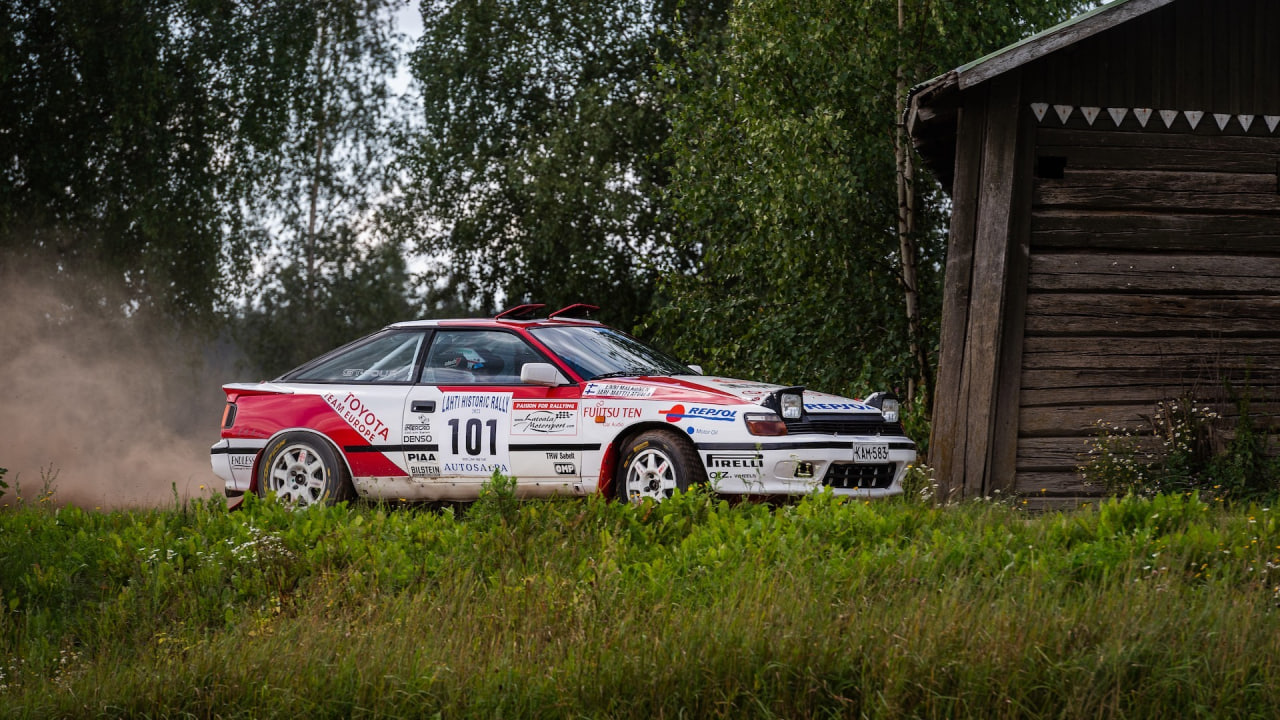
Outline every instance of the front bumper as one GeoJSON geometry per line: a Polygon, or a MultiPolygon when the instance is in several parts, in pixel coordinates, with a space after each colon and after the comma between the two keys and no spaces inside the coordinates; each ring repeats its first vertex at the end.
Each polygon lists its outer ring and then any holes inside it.
{"type": "Polygon", "coordinates": [[[732,495],[804,495],[829,487],[835,495],[867,498],[897,495],[903,492],[902,483],[908,468],[916,462],[915,444],[906,437],[851,437],[812,436],[806,437],[784,436],[779,438],[765,438],[753,443],[701,443],[697,446],[711,485],[717,493],[732,495]]]}

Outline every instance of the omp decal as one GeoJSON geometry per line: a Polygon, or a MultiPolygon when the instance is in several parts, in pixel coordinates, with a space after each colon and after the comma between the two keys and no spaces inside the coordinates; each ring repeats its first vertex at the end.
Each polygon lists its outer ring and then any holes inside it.
{"type": "Polygon", "coordinates": [[[588,382],[582,393],[583,397],[600,396],[627,398],[649,398],[655,393],[656,388],[649,386],[638,386],[615,383],[602,383],[588,382]]]}
{"type": "Polygon", "coordinates": [[[371,443],[377,440],[387,441],[389,437],[389,428],[377,415],[373,410],[369,408],[353,393],[347,393],[343,398],[331,393],[325,393],[324,399],[357,433],[367,441],[371,443]]]}
{"type": "Polygon", "coordinates": [[[576,402],[538,400],[534,401],[515,400],[511,418],[512,435],[546,435],[571,436],[577,434],[577,412],[578,406],[576,402]]]}
{"type": "Polygon", "coordinates": [[[668,422],[674,423],[683,419],[721,421],[733,421],[737,415],[737,411],[717,408],[690,407],[687,412],[683,405],[678,404],[667,410],[660,411],[668,422]]]}
{"type": "Polygon", "coordinates": [[[559,475],[577,475],[577,470],[574,463],[562,463],[558,462],[554,464],[555,473],[559,475]]]}

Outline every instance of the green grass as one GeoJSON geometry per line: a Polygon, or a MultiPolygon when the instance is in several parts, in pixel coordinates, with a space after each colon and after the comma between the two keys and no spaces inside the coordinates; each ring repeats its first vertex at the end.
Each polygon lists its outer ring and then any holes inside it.
{"type": "Polygon", "coordinates": [[[0,717],[461,717],[975,717],[1272,717],[1280,703],[1280,531],[1269,507],[1227,509],[1189,497],[1132,498],[1069,514],[1028,515],[1009,505],[978,503],[942,508],[902,501],[844,504],[822,495],[791,506],[729,505],[695,492],[659,506],[632,507],[600,501],[482,503],[465,515],[363,506],[293,514],[261,502],[230,514],[215,503],[184,505],[172,510],[100,513],[26,506],[0,514],[0,717]]]}

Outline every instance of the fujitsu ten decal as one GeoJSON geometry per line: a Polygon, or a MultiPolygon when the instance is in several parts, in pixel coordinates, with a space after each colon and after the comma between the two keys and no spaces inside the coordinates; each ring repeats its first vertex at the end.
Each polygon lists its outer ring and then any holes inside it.
{"type": "Polygon", "coordinates": [[[336,394],[326,393],[324,399],[344,420],[366,440],[372,443],[376,440],[381,440],[385,442],[389,439],[389,427],[353,393],[349,393],[344,397],[339,398],[336,394]]]}

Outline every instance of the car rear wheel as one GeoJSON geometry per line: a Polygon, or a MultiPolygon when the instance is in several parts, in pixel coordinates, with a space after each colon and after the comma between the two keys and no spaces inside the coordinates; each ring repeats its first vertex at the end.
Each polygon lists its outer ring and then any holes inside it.
{"type": "Polygon", "coordinates": [[[687,491],[691,486],[706,483],[705,472],[693,446],[683,439],[669,432],[660,430],[650,430],[637,435],[624,445],[624,456],[619,468],[617,497],[636,504],[648,497],[659,502],[671,497],[676,490],[687,491]]]}
{"type": "Polygon", "coordinates": [[[305,509],[313,505],[334,503],[351,499],[354,495],[352,485],[334,451],[327,443],[308,433],[286,433],[268,446],[260,463],[257,487],[259,495],[264,497],[273,492],[277,500],[296,509],[305,509]]]}

